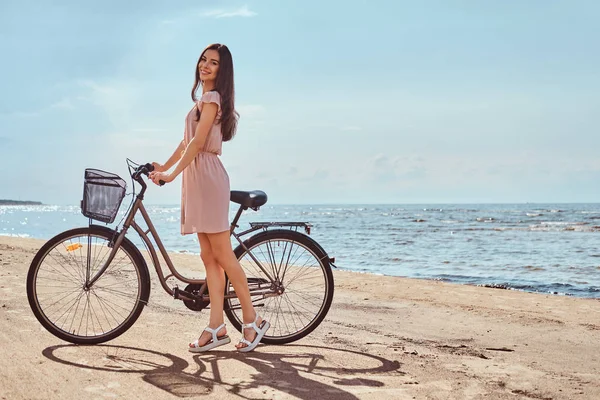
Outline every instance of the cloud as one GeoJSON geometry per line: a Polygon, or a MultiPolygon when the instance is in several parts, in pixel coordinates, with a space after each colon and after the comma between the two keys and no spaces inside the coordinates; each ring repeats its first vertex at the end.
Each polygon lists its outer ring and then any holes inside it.
{"type": "Polygon", "coordinates": [[[385,183],[394,182],[400,183],[401,182],[420,180],[428,177],[428,169],[422,156],[418,155],[407,155],[390,157],[384,154],[378,154],[367,160],[362,173],[362,178],[367,182],[381,182],[385,183]]]}
{"type": "Polygon", "coordinates": [[[250,118],[262,115],[265,113],[265,107],[261,105],[254,104],[250,104],[248,105],[241,105],[236,107],[236,112],[237,110],[240,115],[240,117],[250,117],[250,118]]]}
{"type": "Polygon", "coordinates": [[[245,17],[253,17],[257,15],[257,13],[250,10],[247,5],[245,5],[237,9],[231,10],[218,9],[201,12],[200,16],[206,17],[217,18],[245,17]]]}
{"type": "Polygon", "coordinates": [[[289,176],[296,176],[298,173],[298,169],[296,167],[292,166],[290,167],[289,167],[286,174],[289,176]]]}
{"type": "Polygon", "coordinates": [[[10,113],[0,114],[0,117],[7,118],[35,118],[41,116],[43,110],[39,111],[30,111],[32,112],[24,111],[26,112],[20,111],[12,112],[10,113]]]}
{"type": "Polygon", "coordinates": [[[89,102],[100,108],[106,115],[111,124],[117,129],[132,129],[131,123],[139,116],[136,112],[140,105],[143,103],[141,89],[131,82],[123,81],[114,81],[102,83],[87,79],[81,79],[76,82],[78,86],[86,90],[85,96],[89,102]]]}
{"type": "Polygon", "coordinates": [[[133,127],[132,132],[147,133],[161,133],[166,132],[166,130],[161,128],[134,128],[133,127]]]}
{"type": "Polygon", "coordinates": [[[313,175],[313,179],[316,180],[326,180],[330,177],[330,173],[326,170],[321,169],[317,169],[313,175]]]}
{"type": "Polygon", "coordinates": [[[269,120],[265,120],[266,114],[266,110],[264,106],[256,104],[237,105],[236,110],[240,116],[240,122],[239,129],[248,132],[259,132],[264,131],[265,127],[265,123],[269,120]]]}
{"type": "Polygon", "coordinates": [[[99,84],[94,81],[87,79],[81,79],[76,82],[80,85],[80,86],[92,89],[93,91],[101,93],[114,93],[116,90],[116,88],[110,86],[104,85],[99,84]]]}
{"type": "Polygon", "coordinates": [[[361,127],[355,126],[345,126],[340,129],[343,131],[361,131],[362,129],[361,127]]]}
{"type": "Polygon", "coordinates": [[[147,136],[133,135],[128,132],[121,132],[117,133],[111,133],[107,135],[108,140],[113,144],[114,148],[124,148],[129,151],[137,149],[141,149],[156,148],[163,149],[172,147],[176,147],[176,143],[164,138],[152,136],[147,136]]]}
{"type": "Polygon", "coordinates": [[[50,106],[51,109],[56,109],[71,110],[75,108],[70,98],[64,98],[59,101],[55,103],[50,106]]]}
{"type": "Polygon", "coordinates": [[[35,111],[17,111],[9,113],[4,114],[0,114],[0,117],[9,118],[36,118],[41,116],[45,113],[49,111],[57,110],[72,110],[75,108],[73,104],[69,98],[64,98],[59,101],[35,111]]]}
{"type": "Polygon", "coordinates": [[[273,176],[272,173],[266,171],[262,171],[255,176],[260,179],[264,179],[271,178],[273,176]]]}

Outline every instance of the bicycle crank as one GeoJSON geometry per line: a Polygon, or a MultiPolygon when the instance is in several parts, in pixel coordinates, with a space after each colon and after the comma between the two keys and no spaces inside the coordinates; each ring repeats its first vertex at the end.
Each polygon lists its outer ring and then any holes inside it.
{"type": "Polygon", "coordinates": [[[175,299],[179,299],[183,301],[184,305],[188,308],[194,311],[200,311],[207,307],[210,303],[210,301],[204,300],[202,294],[200,294],[201,285],[197,284],[189,284],[183,291],[176,286],[173,290],[173,296],[175,299]]]}

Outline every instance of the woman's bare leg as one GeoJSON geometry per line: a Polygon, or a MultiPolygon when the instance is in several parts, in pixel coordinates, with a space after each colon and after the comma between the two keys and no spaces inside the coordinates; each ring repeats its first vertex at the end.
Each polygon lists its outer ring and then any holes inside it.
{"type": "MultiPolygon", "coordinates": [[[[230,240],[230,232],[226,231],[221,233],[207,234],[213,254],[219,266],[223,268],[232,284],[239,300],[242,310],[243,317],[242,318],[244,323],[252,323],[256,317],[256,312],[253,306],[247,282],[247,278],[236,257],[233,251],[230,240]]],[[[254,329],[245,329],[243,334],[246,340],[251,342],[255,338],[257,333],[254,329]]],[[[238,348],[246,347],[245,343],[240,343],[235,346],[238,348]]],[[[259,318],[256,325],[259,326],[263,319],[259,318]]],[[[224,286],[221,292],[224,293],[224,286]]]]}
{"type": "MultiPolygon", "coordinates": [[[[219,266],[212,250],[211,244],[206,234],[202,233],[198,233],[198,237],[201,250],[201,257],[205,267],[207,283],[208,284],[210,301],[209,327],[215,329],[224,322],[223,310],[224,298],[225,279],[224,270],[219,266]]],[[[208,331],[203,331],[198,341],[198,346],[203,346],[212,340],[212,336],[208,331]]],[[[218,337],[226,335],[226,327],[217,332],[218,337]]]]}

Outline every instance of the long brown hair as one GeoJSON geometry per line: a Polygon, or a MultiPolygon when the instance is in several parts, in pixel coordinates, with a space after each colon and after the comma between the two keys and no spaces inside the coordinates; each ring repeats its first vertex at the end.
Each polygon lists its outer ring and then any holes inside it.
{"type": "MultiPolygon", "coordinates": [[[[197,102],[196,92],[201,82],[198,69],[198,64],[207,50],[217,50],[219,54],[219,68],[215,82],[215,89],[219,94],[221,98],[221,115],[220,119],[223,141],[228,141],[232,139],[236,132],[239,115],[235,110],[234,105],[234,76],[232,56],[226,45],[216,43],[207,46],[201,54],[196,65],[195,72],[195,81],[191,93],[192,101],[197,102]]],[[[200,114],[199,109],[196,107],[196,120],[199,120],[200,114]]]]}

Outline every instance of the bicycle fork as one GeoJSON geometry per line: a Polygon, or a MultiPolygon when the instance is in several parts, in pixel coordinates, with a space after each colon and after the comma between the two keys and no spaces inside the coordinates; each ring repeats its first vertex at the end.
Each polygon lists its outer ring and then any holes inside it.
{"type": "Polygon", "coordinates": [[[88,235],[88,241],[86,273],[86,280],[84,284],[84,290],[89,291],[107,269],[114,259],[126,233],[126,229],[124,229],[120,232],[114,231],[113,239],[107,244],[111,249],[107,259],[104,264],[94,276],[90,278],[91,268],[90,264],[91,254],[91,235],[88,235]]]}

